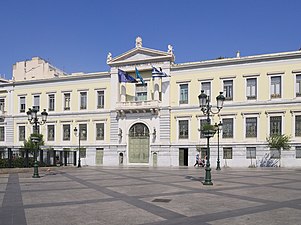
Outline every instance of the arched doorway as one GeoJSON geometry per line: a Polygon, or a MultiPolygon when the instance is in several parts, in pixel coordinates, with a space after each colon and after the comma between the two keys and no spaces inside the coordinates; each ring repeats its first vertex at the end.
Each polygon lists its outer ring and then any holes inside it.
{"type": "Polygon", "coordinates": [[[130,128],[129,133],[129,150],[128,148],[129,154],[129,163],[149,163],[149,130],[147,126],[145,124],[141,123],[136,123],[130,128]]]}

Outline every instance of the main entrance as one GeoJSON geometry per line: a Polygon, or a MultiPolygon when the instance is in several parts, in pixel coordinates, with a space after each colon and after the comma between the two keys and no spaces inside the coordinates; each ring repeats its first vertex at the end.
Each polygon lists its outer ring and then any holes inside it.
{"type": "Polygon", "coordinates": [[[147,126],[142,123],[138,123],[133,125],[130,129],[129,134],[129,163],[149,163],[149,130],[147,126]]]}

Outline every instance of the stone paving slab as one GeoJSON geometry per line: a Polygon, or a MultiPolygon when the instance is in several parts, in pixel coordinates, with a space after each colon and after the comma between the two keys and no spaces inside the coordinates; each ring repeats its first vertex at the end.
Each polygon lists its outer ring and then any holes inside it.
{"type": "Polygon", "coordinates": [[[79,225],[83,224],[118,225],[129,225],[142,224],[147,225],[196,224],[213,225],[224,224],[243,225],[247,224],[288,225],[301,224],[301,170],[280,168],[248,168],[240,169],[224,168],[220,171],[212,170],[212,176],[213,186],[205,186],[201,183],[205,173],[204,168],[159,168],[137,167],[59,167],[51,169],[50,173],[46,168],[41,168],[40,173],[41,178],[32,178],[32,169],[14,170],[0,173],[0,225],[79,225]]]}

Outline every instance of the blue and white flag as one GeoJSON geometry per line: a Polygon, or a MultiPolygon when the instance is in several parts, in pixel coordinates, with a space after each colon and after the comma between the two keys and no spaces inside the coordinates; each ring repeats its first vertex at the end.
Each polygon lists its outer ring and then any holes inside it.
{"type": "Polygon", "coordinates": [[[145,84],[145,83],[137,68],[135,67],[136,78],[139,79],[140,79],[141,82],[144,86],[145,84]]]}
{"type": "Polygon", "coordinates": [[[126,82],[133,83],[137,83],[136,79],[128,74],[124,71],[120,69],[118,69],[118,74],[119,82],[126,82]]]}
{"type": "Polygon", "coordinates": [[[152,67],[152,77],[167,77],[167,75],[164,71],[163,73],[161,66],[159,71],[157,68],[153,67],[152,67]]]}

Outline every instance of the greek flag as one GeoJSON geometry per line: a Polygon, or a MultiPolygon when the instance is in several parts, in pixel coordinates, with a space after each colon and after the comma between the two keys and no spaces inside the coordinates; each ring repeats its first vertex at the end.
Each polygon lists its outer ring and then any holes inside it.
{"type": "Polygon", "coordinates": [[[167,75],[164,71],[163,73],[161,66],[159,71],[156,67],[152,67],[152,77],[167,77],[167,75]]]}

